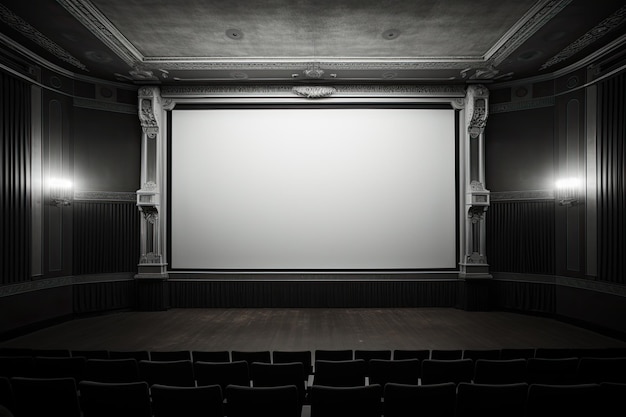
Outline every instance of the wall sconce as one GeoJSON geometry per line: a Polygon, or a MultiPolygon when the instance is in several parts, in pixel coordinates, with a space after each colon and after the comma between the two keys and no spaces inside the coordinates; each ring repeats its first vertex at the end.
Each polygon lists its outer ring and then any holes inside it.
{"type": "Polygon", "coordinates": [[[556,181],[556,197],[559,201],[559,205],[564,206],[575,206],[579,204],[579,198],[581,190],[582,183],[579,178],[564,178],[556,181]]]}
{"type": "Polygon", "coordinates": [[[64,179],[50,179],[49,184],[50,200],[52,205],[59,207],[64,206],[68,206],[71,204],[72,196],[72,182],[68,180],[64,179]]]}

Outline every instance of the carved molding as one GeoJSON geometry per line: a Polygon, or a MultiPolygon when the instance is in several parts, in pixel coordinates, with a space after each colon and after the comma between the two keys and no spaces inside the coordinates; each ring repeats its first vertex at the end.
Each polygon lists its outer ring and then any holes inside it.
{"type": "Polygon", "coordinates": [[[335,87],[321,86],[296,86],[291,90],[296,94],[308,98],[318,98],[329,97],[337,91],[335,87]]]}
{"type": "Polygon", "coordinates": [[[626,6],[622,6],[620,9],[587,32],[581,37],[571,44],[569,45],[556,55],[551,58],[541,66],[540,70],[543,70],[561,62],[573,56],[599,39],[621,25],[626,21],[626,6]]]}
{"type": "Polygon", "coordinates": [[[139,109],[138,113],[142,128],[148,137],[154,139],[159,132],[159,127],[158,114],[159,110],[158,106],[160,103],[160,90],[156,87],[143,87],[139,89],[138,95],[139,109]]]}
{"type": "Polygon", "coordinates": [[[118,192],[96,191],[75,191],[74,194],[74,201],[104,201],[127,202],[136,202],[136,193],[132,192],[118,192]]]}
{"type": "Polygon", "coordinates": [[[85,65],[76,58],[18,16],[1,3],[0,5],[0,19],[9,26],[30,40],[46,50],[62,61],[66,62],[75,67],[85,71],[89,71],[85,65]]]}

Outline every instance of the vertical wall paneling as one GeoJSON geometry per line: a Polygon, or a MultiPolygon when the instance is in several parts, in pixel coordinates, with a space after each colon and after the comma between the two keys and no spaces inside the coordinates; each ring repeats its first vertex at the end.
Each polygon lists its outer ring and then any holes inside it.
{"type": "Polygon", "coordinates": [[[0,219],[1,223],[0,244],[0,284],[10,284],[28,281],[30,277],[31,223],[30,200],[30,133],[30,120],[31,100],[29,85],[0,72],[0,130],[2,137],[2,142],[0,148],[0,181],[2,185],[0,196],[0,219]]]}
{"type": "Polygon", "coordinates": [[[492,201],[486,223],[487,229],[487,244],[490,262],[491,270],[501,272],[518,272],[538,274],[554,274],[555,266],[555,224],[555,206],[553,200],[540,200],[538,201],[492,201]]]}
{"type": "Polygon", "coordinates": [[[626,72],[603,81],[598,86],[597,140],[598,188],[598,279],[618,283],[626,283],[626,221],[624,213],[626,212],[626,148],[624,144],[626,140],[626,72]]]}
{"type": "Polygon", "coordinates": [[[44,202],[43,175],[42,123],[41,104],[42,106],[42,91],[40,87],[36,86],[31,86],[31,98],[32,100],[31,111],[31,206],[32,214],[31,273],[34,278],[43,274],[43,265],[42,261],[43,251],[43,206],[44,202]]]}
{"type": "Polygon", "coordinates": [[[586,246],[585,250],[586,256],[586,275],[592,277],[597,277],[597,179],[596,146],[597,148],[596,132],[597,88],[595,85],[587,88],[586,93],[586,148],[585,153],[586,157],[585,174],[586,181],[585,192],[586,217],[585,224],[586,246]]]}
{"type": "Polygon", "coordinates": [[[119,272],[135,272],[139,253],[139,215],[134,202],[84,201],[74,201],[74,207],[73,220],[74,224],[73,231],[74,236],[73,271],[74,275],[119,272]]]}
{"type": "MultiPolygon", "coordinates": [[[[48,104],[48,112],[49,116],[48,127],[48,148],[47,152],[48,162],[48,191],[49,189],[49,181],[54,178],[58,179],[62,178],[63,169],[63,109],[60,101],[56,100],[51,100],[48,104]]],[[[63,213],[64,207],[58,207],[49,205],[48,212],[48,222],[47,226],[48,232],[48,271],[60,273],[63,267],[63,213]]]]}
{"type": "MultiPolygon", "coordinates": [[[[580,145],[580,139],[579,135],[580,121],[579,114],[580,104],[578,100],[574,99],[567,102],[566,117],[566,145],[565,178],[581,178],[582,172],[579,165],[580,155],[579,147],[580,145]]],[[[580,213],[579,206],[570,206],[566,211],[566,233],[567,237],[566,242],[566,263],[568,271],[580,271],[580,213]]]]}

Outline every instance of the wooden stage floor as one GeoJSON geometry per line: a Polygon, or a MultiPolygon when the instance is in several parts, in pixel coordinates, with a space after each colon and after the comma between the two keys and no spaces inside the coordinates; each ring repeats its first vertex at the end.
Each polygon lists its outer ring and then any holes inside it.
{"type": "Polygon", "coordinates": [[[554,319],[508,312],[471,312],[450,308],[276,309],[175,309],[159,312],[119,312],[69,321],[2,342],[0,346],[51,349],[61,348],[78,350],[93,349],[124,350],[271,350],[360,349],[476,349],[532,347],[565,347],[574,348],[625,347],[626,342],[554,319]]]}

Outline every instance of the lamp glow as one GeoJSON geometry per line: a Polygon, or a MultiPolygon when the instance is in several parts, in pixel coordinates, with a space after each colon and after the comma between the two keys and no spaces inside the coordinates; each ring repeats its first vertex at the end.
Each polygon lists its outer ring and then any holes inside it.
{"type": "Polygon", "coordinates": [[[573,206],[577,205],[579,201],[579,197],[582,187],[582,181],[578,178],[574,177],[558,179],[555,184],[556,190],[556,196],[559,201],[559,205],[566,206],[573,206]]]}
{"type": "Polygon", "coordinates": [[[50,194],[51,205],[52,204],[58,207],[65,206],[69,206],[71,203],[71,198],[72,182],[66,179],[56,178],[52,178],[49,180],[50,194]]]}

